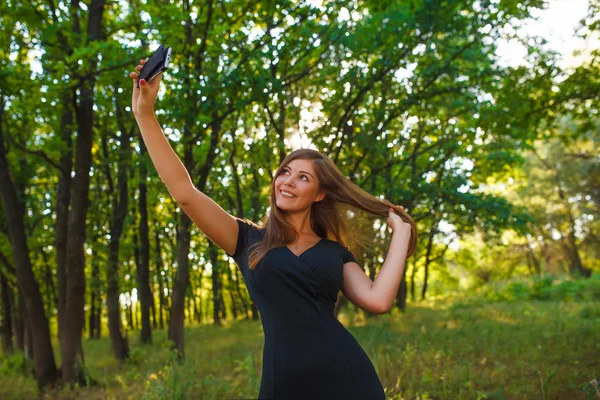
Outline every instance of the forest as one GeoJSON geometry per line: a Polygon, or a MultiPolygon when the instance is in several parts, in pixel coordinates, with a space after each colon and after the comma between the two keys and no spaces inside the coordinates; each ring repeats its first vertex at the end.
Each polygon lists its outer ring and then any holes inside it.
{"type": "MultiPolygon", "coordinates": [[[[348,179],[371,194],[403,207],[415,222],[420,239],[415,253],[407,259],[393,309],[379,316],[363,311],[339,293],[334,313],[366,349],[390,399],[579,399],[600,397],[596,380],[600,375],[600,0],[201,0],[7,0],[0,3],[0,235],[0,398],[249,399],[258,394],[263,337],[260,318],[235,261],[201,232],[170,195],[154,167],[132,113],[130,72],[162,43],[173,48],[170,65],[163,75],[155,110],[162,129],[198,189],[232,215],[259,223],[267,215],[272,174],[291,150],[310,147],[327,155],[348,179]],[[523,27],[560,3],[585,6],[570,35],[583,45],[564,53],[549,46],[550,25],[536,35],[523,27]]],[[[377,239],[374,253],[354,253],[367,275],[374,281],[385,258],[391,236],[383,221],[376,220],[370,228],[377,239]]]]}

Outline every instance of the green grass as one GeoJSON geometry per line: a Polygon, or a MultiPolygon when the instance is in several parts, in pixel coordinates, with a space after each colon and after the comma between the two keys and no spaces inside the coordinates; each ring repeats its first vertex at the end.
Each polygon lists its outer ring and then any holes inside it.
{"type": "MultiPolygon", "coordinates": [[[[479,298],[472,301],[445,299],[411,306],[404,315],[395,310],[392,314],[367,318],[361,313],[348,311],[340,316],[340,320],[356,337],[371,358],[382,381],[389,399],[591,399],[583,390],[587,382],[600,375],[600,307],[597,301],[516,300],[508,302],[490,302],[479,298]]],[[[108,338],[84,342],[86,365],[91,376],[99,382],[99,386],[47,392],[42,398],[123,399],[256,399],[259,390],[263,337],[260,322],[243,321],[229,324],[225,327],[197,326],[186,330],[186,361],[181,364],[172,362],[165,331],[153,331],[153,345],[143,346],[138,343],[138,335],[130,335],[132,357],[122,365],[113,359],[108,338]]],[[[29,399],[36,396],[35,382],[24,374],[16,355],[0,363],[0,399],[29,399]]]]}

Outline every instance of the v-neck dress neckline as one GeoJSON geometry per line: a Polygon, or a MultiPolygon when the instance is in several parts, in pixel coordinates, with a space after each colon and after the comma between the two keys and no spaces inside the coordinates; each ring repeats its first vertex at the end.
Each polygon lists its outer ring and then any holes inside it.
{"type": "Polygon", "coordinates": [[[321,238],[319,238],[321,239],[312,246],[308,248],[298,255],[297,255],[286,245],[283,246],[295,257],[298,258],[300,258],[305,254],[312,249],[313,249],[318,245],[325,239],[321,238]]]}

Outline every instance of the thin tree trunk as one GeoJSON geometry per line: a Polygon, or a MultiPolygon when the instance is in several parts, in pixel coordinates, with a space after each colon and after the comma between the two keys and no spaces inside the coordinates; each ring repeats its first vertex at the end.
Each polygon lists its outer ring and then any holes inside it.
{"type": "Polygon", "coordinates": [[[103,309],[102,304],[102,300],[98,298],[98,304],[96,316],[96,324],[95,322],[96,332],[95,339],[99,339],[101,336],[101,331],[102,323],[101,325],[102,317],[102,311],[103,309]]]}
{"type": "Polygon", "coordinates": [[[184,321],[185,297],[187,290],[187,286],[189,279],[189,261],[188,256],[190,248],[190,232],[191,222],[185,213],[180,212],[179,217],[179,224],[177,238],[177,266],[176,275],[171,302],[171,308],[169,326],[169,339],[173,341],[174,348],[179,353],[180,357],[184,357],[184,321]]]}
{"type": "Polygon", "coordinates": [[[406,310],[407,290],[406,276],[407,268],[404,268],[399,289],[397,293],[396,299],[398,308],[403,312],[406,310]]]}
{"type": "Polygon", "coordinates": [[[417,260],[413,259],[413,267],[411,273],[411,300],[414,302],[416,299],[416,292],[415,281],[417,268],[416,261],[417,260]]]}
{"type": "Polygon", "coordinates": [[[236,302],[235,295],[234,297],[233,282],[231,269],[228,264],[227,266],[226,264],[226,275],[228,279],[228,285],[227,290],[229,294],[231,303],[231,310],[233,315],[233,319],[237,321],[238,315],[238,308],[236,302]]]}
{"type": "Polygon", "coordinates": [[[151,295],[151,306],[152,324],[152,328],[153,330],[157,329],[158,325],[157,326],[156,307],[156,301],[154,297],[154,295],[151,295]]]}
{"type": "Polygon", "coordinates": [[[147,199],[147,189],[146,185],[147,171],[145,166],[146,150],[145,144],[141,135],[139,136],[140,154],[142,161],[140,165],[139,201],[138,206],[140,215],[139,228],[139,232],[141,249],[141,261],[137,269],[138,292],[141,308],[141,317],[142,321],[141,338],[141,343],[151,343],[152,341],[150,322],[150,310],[152,299],[149,283],[149,274],[150,252],[148,222],[147,199]]]}
{"type": "Polygon", "coordinates": [[[127,305],[126,309],[128,324],[130,330],[135,330],[134,320],[133,318],[132,303],[130,293],[127,293],[127,305]]]}
{"type": "Polygon", "coordinates": [[[437,233],[435,227],[432,226],[428,239],[426,254],[425,259],[425,267],[423,284],[421,296],[421,300],[425,300],[426,292],[428,286],[428,282],[429,268],[433,243],[433,239],[436,233],[437,233]]]}
{"type": "Polygon", "coordinates": [[[88,316],[88,335],[89,339],[94,339],[95,335],[95,326],[94,326],[96,319],[96,304],[95,291],[92,291],[91,295],[90,296],[90,312],[88,316]]]}
{"type": "MultiPolygon", "coordinates": [[[[25,317],[24,320],[24,324],[25,328],[24,332],[25,340],[25,355],[26,359],[31,360],[35,360],[34,336],[29,318],[25,317]]],[[[23,311],[26,313],[26,310],[23,311]]]]}
{"type": "Polygon", "coordinates": [[[13,338],[12,321],[13,317],[12,306],[12,289],[9,285],[8,280],[3,271],[0,269],[0,289],[2,297],[3,320],[2,321],[2,348],[5,356],[11,354],[13,351],[13,338]]]}
{"type": "Polygon", "coordinates": [[[99,261],[97,257],[94,257],[94,253],[97,247],[97,235],[92,246],[92,251],[91,262],[92,270],[90,286],[90,313],[88,317],[89,335],[88,335],[90,339],[95,339],[99,337],[98,331],[99,327],[97,324],[99,320],[98,315],[100,312],[101,306],[99,306],[100,298],[99,287],[100,283],[99,268],[99,261]]]}
{"type": "Polygon", "coordinates": [[[250,308],[248,303],[246,300],[246,296],[242,294],[241,287],[241,282],[243,282],[243,278],[240,278],[240,274],[237,265],[236,266],[235,270],[234,268],[235,280],[235,289],[242,304],[243,310],[246,315],[246,318],[251,318],[250,308]]]}
{"type": "Polygon", "coordinates": [[[59,341],[63,344],[62,334],[62,330],[64,326],[64,316],[66,304],[66,286],[67,280],[66,276],[68,225],[68,211],[70,203],[71,182],[72,182],[71,174],[73,167],[73,147],[72,138],[73,132],[72,127],[74,122],[72,104],[72,90],[65,90],[62,95],[62,100],[63,112],[61,118],[61,124],[59,137],[62,142],[64,150],[61,154],[60,161],[60,168],[58,172],[58,180],[55,211],[56,215],[55,234],[54,243],[56,251],[56,263],[58,294],[58,317],[59,341]]]}
{"type": "Polygon", "coordinates": [[[197,309],[196,299],[197,295],[195,290],[195,286],[191,284],[191,281],[189,284],[189,296],[190,300],[189,307],[190,307],[188,312],[189,314],[189,320],[192,321],[192,320],[198,322],[197,309]]]}
{"type": "Polygon", "coordinates": [[[13,309],[15,310],[13,322],[15,338],[15,344],[17,349],[24,353],[25,351],[25,320],[26,316],[24,315],[22,310],[20,306],[21,304],[19,297],[18,288],[17,291],[17,303],[15,304],[13,309]]]}
{"type": "MultiPolygon", "coordinates": [[[[53,308],[58,306],[58,300],[56,296],[56,291],[52,272],[52,268],[48,260],[48,256],[45,251],[41,251],[41,255],[44,262],[44,273],[45,279],[46,295],[44,296],[47,300],[45,310],[53,310],[53,308]]],[[[51,318],[53,317],[48,317],[49,323],[51,323],[51,318]]]]}
{"type": "MultiPolygon", "coordinates": [[[[116,359],[123,360],[129,356],[129,346],[128,342],[122,333],[120,298],[119,279],[119,259],[121,239],[128,210],[129,201],[128,182],[128,167],[131,158],[130,139],[129,133],[125,130],[119,137],[118,165],[116,199],[111,170],[106,161],[104,170],[108,184],[108,191],[112,210],[109,225],[110,238],[106,280],[107,284],[106,290],[109,334],[113,353],[116,359]]],[[[102,145],[104,156],[108,161],[109,157],[108,139],[105,134],[102,139],[102,145]]],[[[115,109],[119,110],[118,103],[115,109]]]]}
{"type": "Polygon", "coordinates": [[[163,284],[163,278],[162,274],[163,270],[161,250],[160,241],[158,231],[156,228],[154,237],[155,239],[155,275],[157,282],[158,286],[159,308],[159,323],[160,329],[164,329],[164,321],[165,299],[163,284]]]}
{"type": "Polygon", "coordinates": [[[221,310],[222,304],[220,292],[221,293],[220,267],[220,263],[218,261],[218,255],[216,247],[213,243],[209,241],[208,252],[209,260],[212,266],[212,275],[211,273],[212,281],[213,307],[213,324],[217,326],[221,326],[221,310]]]}

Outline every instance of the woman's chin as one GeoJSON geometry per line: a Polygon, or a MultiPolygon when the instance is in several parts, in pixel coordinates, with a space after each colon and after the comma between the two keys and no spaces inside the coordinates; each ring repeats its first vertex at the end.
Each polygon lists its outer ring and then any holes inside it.
{"type": "Polygon", "coordinates": [[[291,209],[288,205],[281,205],[281,203],[278,203],[277,206],[280,210],[287,212],[288,211],[292,211],[292,207],[291,209]]]}

